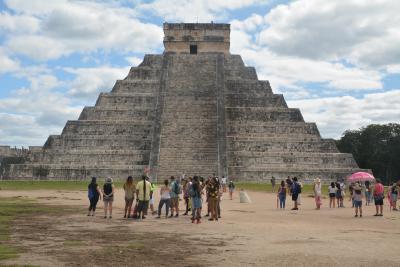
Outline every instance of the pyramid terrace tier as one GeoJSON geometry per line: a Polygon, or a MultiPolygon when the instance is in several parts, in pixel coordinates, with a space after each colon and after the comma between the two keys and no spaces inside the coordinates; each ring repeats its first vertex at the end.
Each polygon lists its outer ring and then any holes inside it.
{"type": "Polygon", "coordinates": [[[131,108],[121,107],[109,107],[105,108],[101,107],[85,107],[82,111],[80,115],[79,120],[116,120],[114,119],[123,120],[149,121],[153,121],[155,116],[154,112],[154,108],[144,108],[140,106],[132,106],[131,108]]]}
{"type": "Polygon", "coordinates": [[[119,108],[133,108],[137,107],[146,108],[154,108],[156,103],[156,99],[154,95],[150,93],[135,94],[131,94],[101,93],[96,103],[96,107],[101,107],[106,108],[110,107],[119,108]]]}
{"type": "Polygon", "coordinates": [[[244,138],[239,139],[228,138],[228,151],[243,151],[266,152],[310,152],[335,153],[339,152],[333,139],[305,138],[293,138],[281,137],[279,138],[268,138],[270,139],[263,138],[262,140],[258,139],[244,138]]]}
{"type": "Polygon", "coordinates": [[[52,135],[48,138],[44,146],[45,150],[63,151],[67,151],[73,149],[92,149],[99,150],[103,149],[106,150],[113,149],[118,150],[122,149],[139,150],[149,150],[151,146],[151,139],[149,135],[143,136],[137,136],[128,134],[122,135],[97,135],[83,134],[81,135],[74,135],[68,136],[52,135]]]}
{"type": "Polygon", "coordinates": [[[259,107],[227,107],[226,110],[227,120],[232,121],[249,121],[272,122],[304,122],[303,117],[299,109],[295,108],[281,108],[259,107]]]}
{"type": "Polygon", "coordinates": [[[33,157],[33,161],[39,161],[44,163],[61,164],[67,164],[65,165],[75,164],[94,165],[98,164],[119,165],[147,165],[149,161],[149,152],[145,150],[134,150],[130,151],[124,150],[100,150],[92,149],[88,150],[80,149],[75,150],[59,151],[51,151],[50,153],[46,153],[40,154],[36,153],[33,157]]]}
{"type": "Polygon", "coordinates": [[[224,94],[228,96],[231,95],[239,95],[248,98],[264,96],[269,96],[273,95],[273,93],[269,81],[242,79],[226,79],[225,82],[225,88],[224,94]]]}
{"type": "Polygon", "coordinates": [[[136,178],[140,178],[146,165],[116,165],[98,164],[94,165],[72,164],[68,165],[62,164],[17,164],[15,165],[11,165],[10,173],[9,177],[16,180],[24,180],[28,179],[43,180],[88,180],[95,175],[99,180],[110,177],[116,180],[125,180],[128,176],[132,176],[136,178]]]}
{"type": "Polygon", "coordinates": [[[242,121],[238,121],[230,122],[227,128],[227,137],[238,137],[242,136],[251,137],[278,137],[282,135],[289,137],[290,136],[298,137],[299,135],[303,137],[311,136],[320,136],[318,129],[315,123],[295,122],[286,122],[278,121],[280,122],[260,121],[249,121],[246,120],[242,121]]]}
{"type": "Polygon", "coordinates": [[[353,168],[357,166],[351,154],[341,153],[316,153],[294,152],[265,152],[243,151],[233,151],[228,154],[230,166],[250,168],[265,168],[284,167],[289,169],[302,167],[307,168],[307,167],[312,168],[320,166],[325,166],[328,168],[338,168],[342,167],[349,168],[353,168]]]}
{"type": "Polygon", "coordinates": [[[152,127],[152,121],[143,121],[121,120],[77,120],[75,121],[68,121],[65,126],[62,132],[62,136],[90,135],[125,135],[129,134],[139,136],[147,136],[151,133],[152,127]]]}
{"type": "Polygon", "coordinates": [[[271,177],[274,176],[278,182],[284,180],[289,176],[292,177],[296,176],[296,177],[300,178],[301,182],[307,184],[312,184],[316,178],[320,178],[325,185],[333,181],[337,181],[339,179],[344,179],[353,173],[359,171],[366,171],[356,167],[354,168],[335,168],[323,167],[311,168],[309,167],[305,168],[300,166],[298,167],[293,167],[289,168],[285,167],[273,167],[263,168],[252,168],[254,169],[239,167],[229,167],[229,177],[235,180],[257,182],[270,182],[271,177]]]}

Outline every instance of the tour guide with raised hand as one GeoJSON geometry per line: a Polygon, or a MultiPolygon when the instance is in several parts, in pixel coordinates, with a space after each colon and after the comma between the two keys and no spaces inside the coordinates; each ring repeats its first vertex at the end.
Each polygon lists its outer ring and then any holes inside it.
{"type": "Polygon", "coordinates": [[[137,183],[136,188],[136,199],[138,202],[137,214],[137,218],[140,219],[140,218],[145,219],[145,213],[147,210],[150,198],[151,186],[150,182],[147,181],[145,175],[143,175],[141,181],[137,183]]]}

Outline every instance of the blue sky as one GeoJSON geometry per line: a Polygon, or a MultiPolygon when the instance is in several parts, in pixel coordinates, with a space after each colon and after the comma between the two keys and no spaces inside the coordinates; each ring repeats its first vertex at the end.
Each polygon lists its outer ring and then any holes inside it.
{"type": "Polygon", "coordinates": [[[275,93],[283,93],[290,107],[300,108],[306,121],[316,122],[324,138],[339,138],[345,129],[355,129],[373,123],[400,122],[400,28],[400,1],[337,1],[315,0],[300,1],[210,0],[206,1],[166,0],[144,1],[136,0],[114,1],[87,1],[5,0],[0,2],[0,144],[21,146],[42,145],[50,134],[59,134],[67,120],[77,119],[83,106],[94,105],[99,93],[110,91],[116,80],[126,77],[130,67],[139,64],[146,53],[162,53],[162,22],[222,22],[231,24],[231,53],[240,54],[247,65],[255,67],[260,79],[269,80],[275,93]]]}

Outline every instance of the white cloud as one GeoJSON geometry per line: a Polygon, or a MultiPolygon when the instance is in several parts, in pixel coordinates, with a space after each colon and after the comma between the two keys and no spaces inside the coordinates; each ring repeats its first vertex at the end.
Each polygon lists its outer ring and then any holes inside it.
{"type": "Polygon", "coordinates": [[[126,57],[125,60],[131,64],[133,66],[138,66],[143,60],[142,58],[131,56],[133,57],[126,57]]]}
{"type": "Polygon", "coordinates": [[[19,33],[12,31],[11,27],[6,28],[13,33],[8,35],[6,43],[9,49],[18,54],[22,54],[37,60],[55,59],[73,53],[86,53],[95,52],[99,50],[112,51],[122,54],[132,51],[139,52],[151,52],[162,46],[162,28],[153,24],[140,22],[136,17],[137,13],[132,9],[122,7],[113,2],[71,1],[52,1],[50,5],[48,1],[24,1],[10,0],[6,2],[9,8],[19,13],[8,19],[16,21],[24,17],[32,16],[39,21],[40,28],[30,33],[19,33]]]}
{"type": "Polygon", "coordinates": [[[76,75],[76,76],[69,86],[70,88],[68,92],[69,95],[74,97],[90,99],[94,99],[100,92],[105,91],[110,91],[117,80],[125,78],[128,74],[130,67],[115,68],[107,66],[100,66],[102,67],[90,68],[66,68],[65,71],[76,75]]]}
{"type": "Polygon", "coordinates": [[[18,69],[19,67],[19,62],[10,58],[1,47],[0,50],[0,74],[14,71],[18,69]]]}
{"type": "Polygon", "coordinates": [[[355,67],[347,67],[340,63],[336,63],[284,56],[280,56],[270,52],[267,48],[256,51],[251,49],[243,49],[241,54],[248,65],[255,65],[260,79],[269,79],[276,90],[282,91],[286,87],[296,87],[300,83],[320,83],[334,89],[342,91],[359,90],[373,90],[382,88],[382,74],[378,71],[362,69],[355,67]]]}
{"type": "Polygon", "coordinates": [[[396,63],[400,61],[400,32],[397,27],[400,23],[400,1],[386,1],[378,0],[364,1],[352,0],[346,1],[300,0],[286,5],[280,5],[270,11],[265,17],[266,27],[259,35],[259,44],[266,45],[271,50],[279,54],[302,57],[320,60],[330,60],[349,59],[354,64],[372,67],[378,67],[396,63]]]}
{"type": "Polygon", "coordinates": [[[342,133],[348,129],[357,129],[363,126],[374,123],[380,124],[392,122],[396,123],[400,123],[400,89],[390,91],[368,94],[359,99],[351,96],[346,96],[327,98],[311,99],[288,101],[288,106],[300,108],[306,121],[316,121],[321,133],[325,137],[339,138],[342,133]]]}
{"type": "Polygon", "coordinates": [[[15,16],[10,14],[6,12],[0,12],[0,30],[9,31],[10,31],[14,33],[32,33],[36,32],[39,28],[39,21],[37,18],[27,15],[23,15],[15,16]]]}
{"type": "Polygon", "coordinates": [[[178,22],[209,22],[212,20],[219,20],[226,19],[228,11],[242,8],[254,5],[263,5],[268,1],[262,0],[232,0],[228,1],[224,0],[157,0],[150,3],[139,4],[137,8],[142,11],[146,11],[163,18],[167,21],[178,22]]]}

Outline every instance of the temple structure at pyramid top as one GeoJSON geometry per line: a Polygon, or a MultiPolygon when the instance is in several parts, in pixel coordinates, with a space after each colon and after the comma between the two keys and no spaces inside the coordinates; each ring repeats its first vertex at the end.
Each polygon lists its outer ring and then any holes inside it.
{"type": "Polygon", "coordinates": [[[68,120],[60,135],[51,135],[42,147],[35,148],[2,166],[0,173],[1,179],[87,179],[92,176],[124,179],[129,175],[138,177],[148,168],[152,179],[160,181],[172,175],[200,175],[206,177],[213,174],[243,181],[269,181],[273,175],[278,179],[284,179],[288,176],[298,176],[306,182],[318,177],[326,181],[345,177],[359,169],[351,154],[339,153],[333,139],[322,139],[315,123],[305,122],[299,108],[289,108],[282,94],[274,94],[268,81],[258,79],[255,68],[245,65],[240,55],[230,54],[230,24],[164,23],[164,53],[157,55],[145,55],[142,64],[132,68],[125,79],[117,81],[110,92],[101,93],[94,107],[85,107],[77,120],[68,120]]]}
{"type": "Polygon", "coordinates": [[[181,54],[188,54],[207,53],[211,52],[229,54],[230,42],[230,24],[216,24],[212,23],[208,24],[200,23],[180,23],[178,24],[164,23],[164,42],[165,52],[171,52],[181,54]]]}

